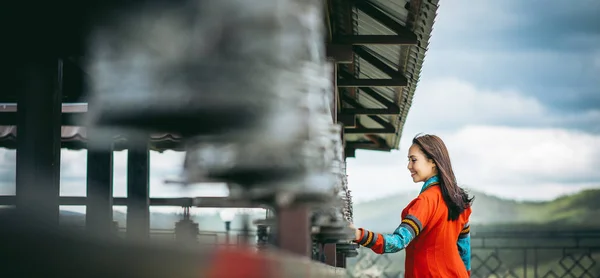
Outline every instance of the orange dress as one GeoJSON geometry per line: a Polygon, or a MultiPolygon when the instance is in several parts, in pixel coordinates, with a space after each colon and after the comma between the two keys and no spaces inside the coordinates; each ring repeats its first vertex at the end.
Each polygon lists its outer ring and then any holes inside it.
{"type": "Polygon", "coordinates": [[[469,219],[471,212],[471,207],[467,208],[455,221],[448,221],[448,209],[443,199],[441,190],[436,178],[425,183],[422,191],[417,198],[410,202],[402,212],[402,220],[400,226],[391,234],[378,234],[361,228],[361,239],[354,241],[371,249],[377,254],[394,253],[406,249],[405,272],[405,277],[417,278],[426,277],[461,278],[470,276],[470,233],[469,219]]]}

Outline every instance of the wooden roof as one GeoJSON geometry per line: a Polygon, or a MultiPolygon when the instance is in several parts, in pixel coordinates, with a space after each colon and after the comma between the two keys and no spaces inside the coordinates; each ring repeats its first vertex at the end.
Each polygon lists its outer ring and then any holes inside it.
{"type": "MultiPolygon", "coordinates": [[[[329,56],[337,60],[336,75],[337,121],[344,124],[344,136],[347,154],[352,157],[355,149],[365,149],[387,151],[398,148],[404,124],[410,108],[427,48],[439,1],[413,0],[327,0],[326,20],[328,29],[327,48],[329,56]]],[[[79,119],[87,110],[86,104],[76,104],[86,98],[86,74],[82,69],[79,56],[71,54],[64,64],[63,107],[63,122],[62,135],[64,148],[73,149],[84,149],[87,140],[85,127],[79,127],[79,119]]],[[[0,93],[0,147],[16,148],[16,100],[19,92],[10,91],[10,86],[0,93]]],[[[162,133],[151,135],[150,142],[152,150],[181,149],[179,135],[162,133]]],[[[125,148],[126,137],[115,136],[115,149],[125,148]]]]}
{"type": "Polygon", "coordinates": [[[329,7],[331,22],[331,41],[335,44],[352,44],[351,63],[340,64],[338,70],[338,91],[340,102],[339,119],[345,123],[345,138],[347,151],[354,149],[365,149],[386,151],[398,148],[403,129],[419,79],[439,1],[411,0],[380,0],[356,1],[330,0],[329,7]]]}

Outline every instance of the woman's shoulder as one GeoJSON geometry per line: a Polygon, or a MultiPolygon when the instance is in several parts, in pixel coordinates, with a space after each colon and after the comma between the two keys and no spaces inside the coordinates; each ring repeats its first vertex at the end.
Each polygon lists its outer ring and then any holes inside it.
{"type": "Polygon", "coordinates": [[[421,205],[436,206],[438,202],[443,201],[443,198],[441,190],[438,186],[431,186],[433,187],[429,188],[422,192],[410,202],[407,206],[407,208],[417,204],[421,205]]]}
{"type": "Polygon", "coordinates": [[[434,185],[420,193],[418,197],[416,198],[420,198],[430,200],[443,200],[442,192],[440,186],[438,185],[434,185]]]}

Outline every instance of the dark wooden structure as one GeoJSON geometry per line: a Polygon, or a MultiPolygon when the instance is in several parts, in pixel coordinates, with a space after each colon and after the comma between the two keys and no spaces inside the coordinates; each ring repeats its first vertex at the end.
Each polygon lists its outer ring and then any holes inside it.
{"type": "MultiPolygon", "coordinates": [[[[113,151],[128,149],[128,196],[133,198],[122,200],[128,207],[128,215],[135,216],[128,224],[128,235],[138,238],[148,237],[149,221],[149,206],[154,205],[149,198],[149,151],[181,150],[178,134],[152,134],[145,147],[128,145],[128,139],[119,134],[101,134],[78,124],[88,109],[94,109],[94,103],[87,103],[87,74],[83,69],[85,37],[89,18],[94,18],[102,11],[118,5],[119,1],[82,2],[67,0],[53,1],[11,2],[0,11],[0,24],[8,57],[0,75],[3,87],[0,93],[0,147],[17,150],[17,164],[16,197],[1,197],[2,204],[16,204],[17,208],[33,211],[52,225],[58,224],[59,204],[76,204],[73,200],[59,197],[60,149],[85,149],[88,142],[108,135],[114,139],[102,149],[88,152],[87,198],[82,202],[87,206],[86,223],[90,231],[101,234],[108,233],[112,228],[112,206],[116,204],[112,189],[112,167],[113,151]]],[[[334,122],[344,123],[345,157],[354,157],[357,149],[387,151],[397,148],[405,120],[416,88],[437,8],[437,0],[326,0],[324,4],[328,34],[324,41],[328,56],[334,64],[335,100],[331,110],[334,122]]],[[[306,210],[288,211],[280,224],[295,230],[309,225],[306,210]]],[[[308,255],[308,235],[300,240],[295,235],[284,248],[308,255]]],[[[345,263],[344,255],[336,255],[335,247],[331,245],[327,251],[329,264],[343,267],[345,263]]],[[[174,205],[181,201],[171,200],[174,205]]]]}

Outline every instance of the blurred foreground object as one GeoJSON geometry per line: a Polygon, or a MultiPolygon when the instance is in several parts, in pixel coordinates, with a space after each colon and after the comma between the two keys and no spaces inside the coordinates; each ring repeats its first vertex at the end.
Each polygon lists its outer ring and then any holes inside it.
{"type": "MultiPolygon", "coordinates": [[[[92,102],[99,108],[90,114],[89,121],[93,126],[151,131],[174,132],[184,135],[219,134],[252,129],[271,120],[276,120],[281,112],[306,105],[298,102],[307,95],[299,93],[316,80],[302,74],[314,63],[323,62],[325,54],[322,39],[322,1],[274,0],[232,0],[210,1],[197,0],[193,1],[150,1],[136,4],[133,8],[105,15],[107,19],[114,15],[114,19],[100,21],[94,28],[89,45],[88,71],[91,77],[92,102]]],[[[280,125],[276,131],[292,130],[303,115],[292,112],[284,113],[286,126],[280,125]]]]}
{"type": "Polygon", "coordinates": [[[166,3],[144,3],[127,12],[127,17],[100,23],[91,36],[89,66],[92,93],[91,101],[97,109],[90,110],[88,121],[95,129],[116,129],[131,133],[174,132],[182,136],[186,152],[183,183],[224,182],[230,187],[230,200],[241,200],[272,208],[278,224],[271,231],[279,248],[289,238],[283,234],[286,218],[301,217],[299,231],[306,238],[297,240],[306,243],[306,250],[298,244],[297,253],[309,252],[311,230],[321,244],[344,242],[353,239],[353,234],[344,222],[351,218],[347,190],[344,183],[345,174],[341,125],[334,123],[331,109],[334,93],[331,64],[327,61],[324,43],[323,4],[321,0],[224,0],[220,1],[193,1],[166,3]],[[328,216],[310,223],[309,216],[315,208],[329,210],[328,216]],[[331,214],[331,208],[339,211],[331,214]]]}
{"type": "MultiPolygon", "coordinates": [[[[182,259],[180,265],[169,263],[187,252],[199,262],[227,257],[225,265],[235,262],[241,264],[246,258],[257,261],[249,265],[268,264],[269,269],[280,267],[280,250],[304,257],[304,266],[283,267],[278,271],[312,271],[312,265],[322,266],[309,260],[312,243],[345,243],[354,237],[346,222],[351,216],[351,210],[341,207],[350,203],[345,199],[342,130],[335,120],[334,66],[326,59],[325,46],[324,2],[320,0],[191,0],[157,1],[140,1],[95,3],[84,17],[85,48],[78,59],[86,76],[86,100],[89,104],[85,121],[81,123],[91,135],[86,142],[89,153],[111,153],[115,133],[127,140],[128,160],[127,231],[130,243],[105,236],[94,238],[69,231],[54,231],[38,225],[35,214],[22,216],[20,220],[37,225],[30,228],[43,233],[35,246],[42,246],[44,241],[69,246],[63,250],[57,245],[51,249],[60,260],[53,262],[63,271],[65,254],[91,254],[89,264],[73,262],[84,272],[90,272],[94,263],[100,268],[99,277],[115,277],[112,268],[124,268],[123,263],[114,262],[113,250],[123,250],[122,260],[134,260],[131,276],[139,275],[136,264],[153,266],[143,271],[144,276],[181,275],[165,270],[174,267],[191,275],[199,271],[182,259]],[[170,259],[162,259],[162,245],[149,238],[149,135],[156,132],[174,134],[180,139],[179,149],[186,150],[182,180],[186,186],[209,181],[226,182],[231,192],[227,201],[250,203],[249,207],[268,207],[274,214],[266,237],[272,243],[256,255],[243,249],[195,253],[195,237],[203,224],[191,221],[187,206],[183,219],[176,224],[177,246],[166,246],[165,253],[174,252],[170,259]],[[163,271],[153,271],[164,262],[163,271]],[[310,218],[316,212],[320,216],[310,218]]],[[[112,192],[102,191],[103,220],[109,220],[112,192]]],[[[18,233],[18,229],[10,236],[17,242],[30,242],[29,233],[18,233]]],[[[232,270],[225,267],[217,272],[224,278],[232,270]]],[[[301,263],[290,256],[290,264],[301,263]]],[[[286,277],[280,272],[276,272],[273,277],[286,277]]],[[[73,261],[86,257],[73,255],[73,261]]],[[[51,264],[46,276],[55,270],[51,264]]],[[[248,227],[248,219],[244,217],[244,226],[248,227]]]]}
{"type": "Polygon", "coordinates": [[[0,232],[0,238],[6,239],[0,249],[0,259],[2,263],[2,277],[67,277],[160,278],[175,277],[179,278],[254,277],[276,278],[281,277],[344,277],[345,270],[317,263],[307,258],[281,253],[273,250],[260,252],[244,248],[228,249],[213,249],[201,250],[167,242],[153,242],[124,240],[114,237],[98,237],[65,228],[51,228],[45,225],[43,221],[32,215],[28,216],[28,222],[23,221],[23,215],[16,215],[12,209],[0,212],[0,223],[4,224],[0,232]]]}

